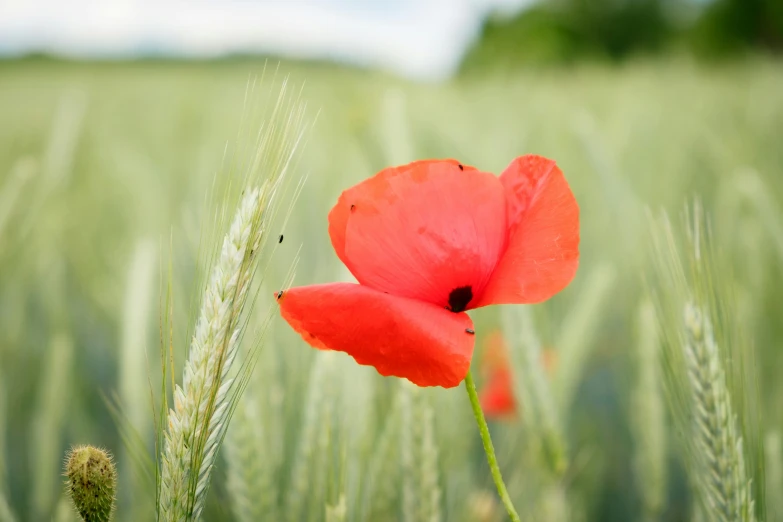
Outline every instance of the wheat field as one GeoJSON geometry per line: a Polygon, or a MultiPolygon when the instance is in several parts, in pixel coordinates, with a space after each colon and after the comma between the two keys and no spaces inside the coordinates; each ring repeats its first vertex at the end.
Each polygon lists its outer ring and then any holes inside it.
{"type": "Polygon", "coordinates": [[[31,60],[0,63],[0,521],[79,521],[63,487],[63,458],[72,445],[93,444],[114,453],[118,476],[115,520],[189,520],[263,521],[505,521],[464,389],[419,388],[356,364],[348,355],[311,350],[278,316],[273,293],[288,286],[350,279],[329,243],[326,216],[342,190],[386,167],[418,159],[451,157],[497,174],[516,156],[534,152],[557,160],[581,207],[581,260],[576,278],[565,291],[541,305],[485,308],[471,313],[476,325],[475,373],[481,390],[480,357],[491,335],[500,330],[509,347],[518,415],[489,422],[501,470],[522,521],[783,521],[783,453],[781,447],[783,304],[783,68],[779,61],[761,58],[715,67],[678,59],[474,75],[439,84],[416,84],[379,74],[322,65],[239,60],[209,63],[149,62],[87,64],[31,60]],[[260,169],[277,170],[292,149],[273,213],[248,210],[252,242],[236,247],[241,263],[259,258],[255,277],[248,276],[228,327],[227,355],[238,369],[236,395],[217,397],[209,441],[188,450],[204,453],[193,514],[172,514],[178,469],[167,408],[179,408],[171,380],[179,389],[194,335],[212,263],[223,263],[218,251],[240,203],[239,185],[222,188],[227,178],[247,181],[265,125],[286,129],[263,147],[260,169]],[[540,352],[555,352],[557,363],[547,371],[540,352]]]}

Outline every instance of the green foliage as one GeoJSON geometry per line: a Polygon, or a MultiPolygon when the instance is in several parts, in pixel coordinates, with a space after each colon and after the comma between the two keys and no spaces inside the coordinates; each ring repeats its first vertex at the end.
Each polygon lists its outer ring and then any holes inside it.
{"type": "Polygon", "coordinates": [[[773,0],[715,0],[707,8],[694,27],[691,37],[694,47],[699,52],[711,57],[744,52],[757,48],[780,52],[783,48],[783,7],[779,1],[773,0]]]}
{"type": "Polygon", "coordinates": [[[494,69],[499,70],[524,64],[570,63],[585,58],[604,60],[619,60],[635,53],[664,50],[675,31],[673,21],[668,14],[665,0],[559,0],[547,2],[541,2],[511,18],[491,19],[485,25],[480,39],[468,55],[463,65],[463,71],[494,69]]]}
{"type": "Polygon", "coordinates": [[[522,64],[565,64],[584,60],[619,61],[642,54],[665,53],[675,50],[689,52],[696,56],[713,58],[730,57],[751,51],[776,52],[783,50],[783,8],[778,0],[715,0],[707,2],[684,0],[551,0],[539,2],[510,18],[490,19],[485,25],[479,39],[467,56],[462,68],[466,73],[514,69],[522,64]]]}

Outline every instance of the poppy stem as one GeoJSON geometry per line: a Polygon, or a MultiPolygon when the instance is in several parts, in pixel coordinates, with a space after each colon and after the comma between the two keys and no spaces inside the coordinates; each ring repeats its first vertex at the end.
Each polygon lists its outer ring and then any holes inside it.
{"type": "Polygon", "coordinates": [[[507,511],[512,522],[520,522],[519,516],[515,509],[509,496],[498,465],[488,426],[481,408],[471,371],[469,370],[465,378],[466,387],[470,400],[472,408],[479,430],[493,479],[500,497],[507,511]]]}

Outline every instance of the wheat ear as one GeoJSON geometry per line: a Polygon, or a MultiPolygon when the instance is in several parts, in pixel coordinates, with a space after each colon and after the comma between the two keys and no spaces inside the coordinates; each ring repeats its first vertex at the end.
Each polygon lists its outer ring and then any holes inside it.
{"type": "Polygon", "coordinates": [[[696,305],[688,303],[684,310],[684,319],[686,338],[684,353],[693,406],[693,448],[697,459],[694,477],[703,498],[707,518],[715,522],[754,522],[755,516],[751,485],[746,473],[742,437],[738,434],[737,422],[733,410],[719,351],[714,339],[711,321],[696,305]]]}
{"type": "Polygon", "coordinates": [[[218,259],[212,270],[184,369],[183,384],[174,389],[174,408],[170,410],[161,467],[160,490],[160,518],[165,521],[198,520],[202,511],[218,449],[224,435],[231,403],[232,380],[230,370],[237,351],[241,330],[240,316],[246,302],[253,273],[254,260],[263,236],[262,217],[264,213],[269,184],[247,190],[222,245],[218,259]]]}

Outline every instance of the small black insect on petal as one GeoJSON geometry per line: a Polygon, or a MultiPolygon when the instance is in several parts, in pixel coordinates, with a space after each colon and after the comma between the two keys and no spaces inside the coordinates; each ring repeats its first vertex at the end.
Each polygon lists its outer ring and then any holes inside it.
{"type": "Polygon", "coordinates": [[[351,212],[355,211],[356,205],[354,204],[353,203],[350,207],[351,212]]]}
{"type": "Polygon", "coordinates": [[[467,333],[474,336],[475,332],[473,329],[469,328],[468,328],[464,331],[467,333]]]}
{"type": "Polygon", "coordinates": [[[473,297],[471,286],[464,286],[453,289],[450,293],[448,299],[448,309],[453,312],[458,313],[464,311],[472,299],[473,297]]]}
{"type": "Polygon", "coordinates": [[[277,294],[277,298],[278,300],[283,296],[283,292],[281,289],[277,294]]]}
{"type": "Polygon", "coordinates": [[[279,237],[279,239],[278,243],[282,243],[284,238],[284,236],[282,233],[279,237]]]}
{"type": "Polygon", "coordinates": [[[464,168],[462,164],[458,164],[458,167],[461,172],[462,170],[463,172],[464,168]]]}

